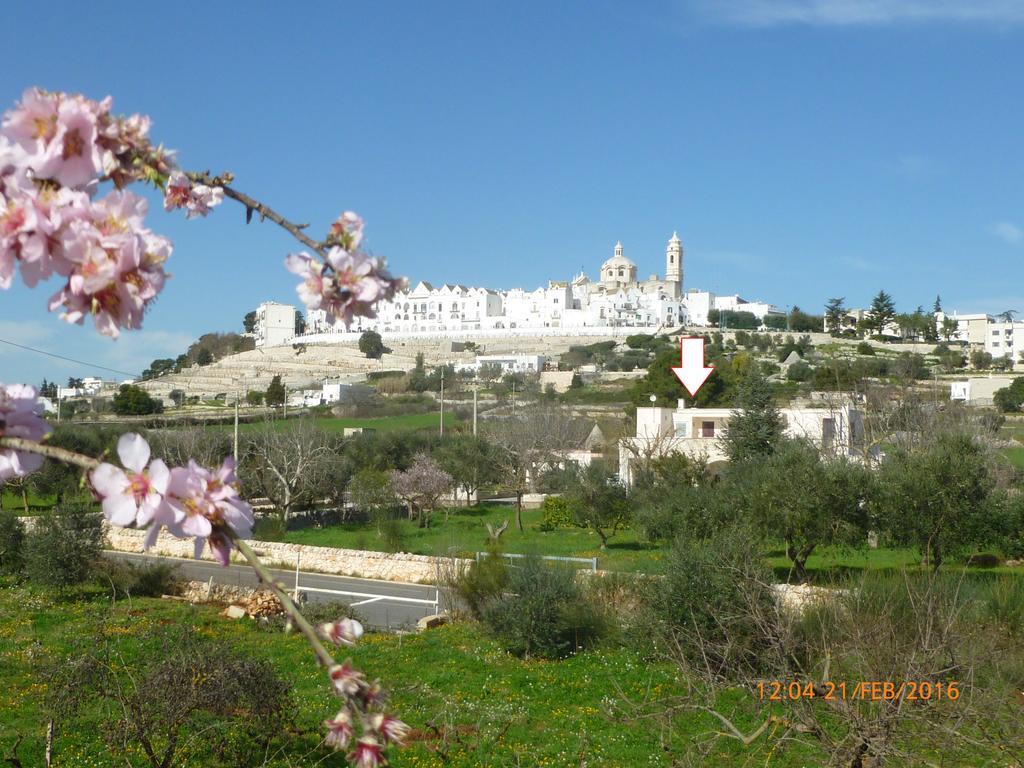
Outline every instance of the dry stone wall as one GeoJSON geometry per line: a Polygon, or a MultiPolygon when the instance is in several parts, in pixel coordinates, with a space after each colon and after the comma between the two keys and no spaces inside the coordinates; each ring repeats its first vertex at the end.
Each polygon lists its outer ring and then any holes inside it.
{"type": "MultiPolygon", "coordinates": [[[[297,563],[302,571],[313,571],[329,574],[394,581],[431,584],[436,582],[439,568],[446,570],[464,561],[403,553],[391,553],[323,547],[276,542],[249,541],[250,546],[265,563],[277,567],[295,568],[297,563]]],[[[141,552],[145,531],[105,526],[110,549],[129,552],[141,552]]],[[[176,557],[191,558],[194,552],[192,539],[181,540],[162,532],[154,547],[150,551],[154,554],[176,557]]],[[[236,551],[233,555],[233,562],[245,563],[236,551]]],[[[202,558],[212,560],[207,549],[202,558]]]]}

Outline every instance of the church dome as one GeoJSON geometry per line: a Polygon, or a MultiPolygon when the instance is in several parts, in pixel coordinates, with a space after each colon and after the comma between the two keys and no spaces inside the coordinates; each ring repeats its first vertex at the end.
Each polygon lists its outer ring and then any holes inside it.
{"type": "Polygon", "coordinates": [[[634,262],[622,255],[616,255],[606,260],[602,265],[602,270],[609,268],[616,268],[620,267],[627,268],[635,268],[636,266],[634,262]]]}

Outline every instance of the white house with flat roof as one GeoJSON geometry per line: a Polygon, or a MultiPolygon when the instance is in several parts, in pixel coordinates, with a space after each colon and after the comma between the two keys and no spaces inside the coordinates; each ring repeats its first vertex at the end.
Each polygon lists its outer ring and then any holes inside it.
{"type": "Polygon", "coordinates": [[[456,370],[468,370],[477,372],[485,365],[499,367],[503,373],[538,373],[544,370],[546,357],[541,355],[513,353],[507,354],[477,355],[474,363],[457,365],[456,370]]]}
{"type": "Polygon", "coordinates": [[[296,336],[297,314],[297,307],[270,301],[261,303],[256,310],[256,320],[253,333],[256,348],[276,346],[284,343],[296,336]]]}
{"type": "MultiPolygon", "coordinates": [[[[727,428],[729,421],[738,410],[733,408],[688,408],[681,399],[675,409],[663,407],[638,407],[636,417],[636,435],[619,441],[619,479],[627,485],[632,485],[632,468],[634,463],[673,453],[682,453],[694,458],[703,458],[712,466],[728,461],[720,441],[727,428]]],[[[833,406],[781,408],[780,412],[785,423],[785,434],[790,437],[808,439],[820,449],[833,455],[856,456],[855,449],[863,441],[863,420],[861,412],[847,402],[833,406]]]]}

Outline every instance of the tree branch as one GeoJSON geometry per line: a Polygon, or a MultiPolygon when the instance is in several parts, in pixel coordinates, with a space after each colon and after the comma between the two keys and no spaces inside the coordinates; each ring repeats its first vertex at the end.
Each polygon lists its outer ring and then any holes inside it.
{"type": "Polygon", "coordinates": [[[263,583],[269,588],[281,603],[283,608],[308,641],[321,664],[328,669],[336,664],[334,659],[322,642],[317,631],[304,616],[286,592],[278,586],[270,572],[244,540],[238,537],[229,526],[219,526],[220,532],[230,538],[239,551],[258,575],[263,583]]]}
{"type": "Polygon", "coordinates": [[[12,437],[0,437],[0,448],[9,448],[39,455],[81,467],[88,470],[95,469],[103,463],[98,459],[55,446],[48,445],[22,438],[12,437]]]}
{"type": "Polygon", "coordinates": [[[235,200],[240,203],[246,208],[247,216],[247,224],[250,219],[253,211],[257,212],[262,219],[268,219],[287,231],[301,243],[324,258],[328,245],[324,242],[316,241],[302,231],[310,225],[294,223],[264,204],[228,185],[233,179],[232,174],[226,172],[218,176],[212,176],[207,172],[186,172],[186,176],[195,183],[221,188],[226,196],[235,200]]]}

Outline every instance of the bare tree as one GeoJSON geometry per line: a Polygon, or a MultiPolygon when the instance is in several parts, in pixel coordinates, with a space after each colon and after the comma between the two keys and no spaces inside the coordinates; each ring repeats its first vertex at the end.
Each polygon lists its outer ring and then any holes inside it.
{"type": "Polygon", "coordinates": [[[267,424],[247,434],[242,451],[244,458],[241,468],[244,481],[248,487],[257,488],[275,505],[282,527],[286,527],[293,512],[330,493],[333,476],[332,470],[334,453],[328,434],[307,421],[298,421],[275,428],[275,424],[267,424]]]}
{"type": "Polygon", "coordinates": [[[170,466],[185,466],[191,458],[203,466],[217,466],[232,452],[230,436],[227,432],[219,429],[192,426],[178,429],[163,429],[150,431],[148,435],[153,455],[162,459],[170,466]]]}
{"type": "Polygon", "coordinates": [[[541,473],[562,462],[562,453],[580,445],[592,428],[591,424],[574,416],[568,409],[550,405],[541,405],[520,411],[516,416],[495,419],[487,425],[488,438],[499,448],[497,455],[499,471],[504,485],[516,495],[516,520],[518,529],[522,532],[522,500],[525,493],[536,493],[541,473]]]}

